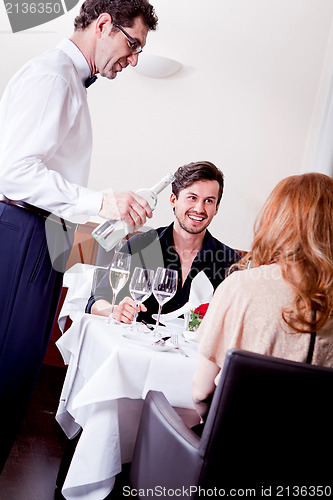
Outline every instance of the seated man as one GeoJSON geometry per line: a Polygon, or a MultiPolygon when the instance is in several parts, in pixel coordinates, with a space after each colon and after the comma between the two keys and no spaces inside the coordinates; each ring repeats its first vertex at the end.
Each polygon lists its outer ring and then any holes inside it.
{"type": "MultiPolygon", "coordinates": [[[[131,273],[135,266],[156,270],[158,266],[178,270],[178,285],[176,295],[163,306],[163,313],[167,313],[178,309],[188,302],[192,280],[200,271],[204,272],[215,290],[224,279],[230,266],[239,259],[238,253],[222,243],[211,235],[207,228],[218,211],[223,191],[224,183],[223,173],[212,163],[205,161],[188,164],[179,168],[175,174],[170,200],[174,213],[175,221],[169,226],[160,228],[132,236],[121,250],[132,254],[131,273]]],[[[108,272],[100,282],[94,294],[89,300],[85,312],[107,316],[111,314],[112,291],[109,281],[108,272]]],[[[129,295],[128,282],[119,295],[125,297],[114,310],[114,318],[119,321],[129,323],[133,320],[135,309],[135,302],[129,295]]],[[[151,315],[158,311],[158,303],[152,294],[140,307],[139,320],[151,321],[151,315]]]]}

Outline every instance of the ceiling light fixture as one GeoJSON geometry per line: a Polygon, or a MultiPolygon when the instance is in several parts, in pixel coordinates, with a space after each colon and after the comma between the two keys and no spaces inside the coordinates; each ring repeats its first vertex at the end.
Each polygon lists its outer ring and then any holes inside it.
{"type": "Polygon", "coordinates": [[[175,60],[165,57],[157,55],[142,53],[139,58],[138,64],[134,69],[138,72],[146,76],[153,78],[166,78],[171,76],[179,71],[182,67],[181,63],[175,60]]]}

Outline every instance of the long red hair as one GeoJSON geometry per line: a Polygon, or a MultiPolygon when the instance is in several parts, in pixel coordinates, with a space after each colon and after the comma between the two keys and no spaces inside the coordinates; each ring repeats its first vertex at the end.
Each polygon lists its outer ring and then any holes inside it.
{"type": "Polygon", "coordinates": [[[254,267],[276,263],[280,263],[284,279],[291,285],[295,292],[295,302],[282,312],[283,319],[297,331],[309,331],[313,328],[318,329],[322,328],[333,311],[333,180],[328,176],[317,173],[308,173],[301,175],[291,176],[281,181],[274,189],[263,206],[255,225],[253,245],[251,251],[239,261],[237,267],[243,269],[249,266],[254,267]],[[316,311],[316,321],[312,320],[312,311],[316,311]]]}

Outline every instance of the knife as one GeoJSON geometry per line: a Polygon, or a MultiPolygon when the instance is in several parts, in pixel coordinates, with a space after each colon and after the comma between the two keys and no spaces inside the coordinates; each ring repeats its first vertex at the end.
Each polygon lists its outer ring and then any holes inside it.
{"type": "Polygon", "coordinates": [[[141,319],[141,323],[146,326],[146,327],[152,331],[154,330],[154,326],[148,324],[146,321],[142,320],[141,319]]]}
{"type": "Polygon", "coordinates": [[[166,343],[164,342],[172,337],[170,336],[167,336],[160,338],[155,342],[154,341],[152,345],[156,345],[155,346],[159,345],[163,343],[166,343]]]}

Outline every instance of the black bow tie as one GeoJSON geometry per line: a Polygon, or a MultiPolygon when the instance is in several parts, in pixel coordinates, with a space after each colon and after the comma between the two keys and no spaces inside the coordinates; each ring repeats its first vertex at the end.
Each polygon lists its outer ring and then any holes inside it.
{"type": "Polygon", "coordinates": [[[85,87],[87,88],[97,80],[97,76],[95,75],[91,77],[86,79],[85,83],[85,87]]]}

